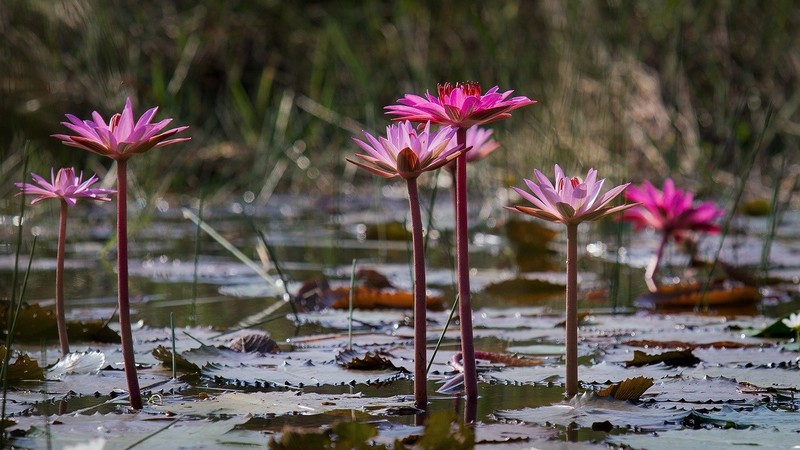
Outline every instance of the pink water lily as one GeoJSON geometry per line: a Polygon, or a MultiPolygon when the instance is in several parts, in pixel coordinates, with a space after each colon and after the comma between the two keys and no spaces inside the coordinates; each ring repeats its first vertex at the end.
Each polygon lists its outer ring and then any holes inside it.
{"type": "MultiPolygon", "coordinates": [[[[466,130],[466,146],[468,149],[465,154],[467,162],[474,162],[485,158],[501,146],[498,142],[491,138],[494,130],[476,126],[474,126],[466,130]]],[[[456,168],[455,160],[446,166],[452,173],[456,168]]]]}
{"type": "Polygon", "coordinates": [[[640,229],[650,227],[681,240],[687,232],[709,232],[714,233],[720,230],[714,221],[724,215],[725,211],[718,207],[712,202],[704,202],[693,205],[694,195],[690,192],[676,188],[673,181],[668,178],[664,182],[662,191],[655,187],[648,181],[644,181],[641,187],[632,186],[626,193],[626,198],[634,202],[639,202],[639,206],[628,211],[624,214],[623,219],[633,222],[636,228],[640,229]]]}
{"type": "Polygon", "coordinates": [[[127,162],[129,158],[155,148],[187,141],[191,138],[171,138],[176,134],[189,128],[184,126],[162,131],[173,120],[169,118],[152,124],[158,107],[148,109],[135,123],[131,100],[128,97],[122,112],[114,114],[107,123],[98,112],[92,112],[92,120],[82,120],[71,114],[65,115],[70,121],[61,123],[77,135],[56,134],[52,136],[60,140],[66,145],[78,148],[116,160],[117,170],[117,254],[118,306],[123,357],[131,407],[135,409],[142,409],[143,405],[139,388],[133,345],[130,316],[128,276],[127,203],[127,162]]]}
{"type": "Polygon", "coordinates": [[[81,197],[101,201],[111,201],[109,195],[115,193],[115,190],[107,189],[89,188],[99,180],[95,174],[83,182],[83,173],[76,175],[74,168],[61,168],[56,174],[52,168],[50,182],[35,173],[30,174],[36,184],[26,183],[15,183],[20,189],[19,195],[38,195],[30,202],[33,204],[49,198],[63,200],[68,206],[74,206],[81,197]]]}
{"type": "Polygon", "coordinates": [[[534,169],[535,181],[526,178],[525,182],[532,194],[516,187],[512,188],[525,199],[535,206],[514,206],[510,208],[545,220],[567,224],[575,224],[586,221],[592,221],[630,208],[636,204],[627,204],[613,207],[610,203],[629,186],[629,183],[614,187],[604,194],[600,195],[605,179],[597,180],[597,171],[591,168],[583,181],[576,177],[566,177],[560,166],[555,164],[555,183],[551,182],[547,177],[538,170],[534,169]]]}
{"type": "Polygon", "coordinates": [[[591,168],[583,181],[576,177],[566,177],[560,166],[555,164],[555,184],[539,171],[534,170],[536,181],[526,179],[525,182],[532,194],[518,188],[514,188],[522,197],[532,203],[535,207],[515,206],[508,208],[546,220],[565,224],[567,229],[566,290],[565,352],[566,366],[566,393],[569,398],[575,396],[579,389],[577,355],[578,329],[577,298],[577,230],[580,222],[591,221],[634,207],[635,203],[615,206],[609,204],[631,184],[629,183],[614,187],[604,194],[600,195],[605,179],[597,180],[597,171],[591,168]]]}
{"type": "Polygon", "coordinates": [[[101,201],[110,201],[109,196],[117,191],[109,189],[89,188],[99,180],[94,174],[84,182],[82,172],[77,176],[73,168],[62,168],[55,174],[51,168],[51,179],[48,183],[44,178],[34,173],[30,174],[36,184],[24,183],[15,183],[20,189],[19,195],[38,195],[31,203],[33,204],[46,199],[55,199],[60,200],[60,215],[58,236],[55,285],[57,329],[62,356],[66,355],[70,352],[69,347],[65,314],[64,289],[64,265],[68,207],[76,204],[78,199],[84,198],[101,201]]]}
{"type": "Polygon", "coordinates": [[[510,90],[500,93],[498,85],[490,89],[486,93],[482,93],[480,84],[476,82],[464,82],[453,85],[450,83],[438,84],[438,96],[434,96],[427,92],[424,97],[412,94],[407,94],[402,98],[397,100],[398,105],[386,106],[387,114],[395,115],[397,120],[409,120],[419,122],[429,121],[436,124],[456,126],[462,128],[468,128],[474,125],[485,124],[510,117],[510,111],[537,102],[524,96],[518,96],[507,99],[514,92],[510,90]]]}
{"type": "Polygon", "coordinates": [[[430,131],[430,121],[421,130],[417,130],[410,121],[406,121],[386,126],[386,137],[375,137],[365,131],[366,142],[359,139],[353,139],[368,154],[356,154],[362,161],[346,159],[352,163],[382,177],[390,178],[399,176],[405,179],[416,178],[423,172],[437,169],[458,157],[462,152],[463,147],[457,145],[451,140],[458,129],[450,127],[444,127],[434,132],[430,131]]]}
{"type": "Polygon", "coordinates": [[[162,131],[172,120],[170,118],[154,123],[152,121],[159,107],[149,108],[135,123],[131,100],[128,98],[122,112],[113,115],[107,123],[97,111],[92,113],[92,120],[82,120],[71,114],[65,114],[69,121],[61,123],[78,135],[72,135],[58,134],[51,136],[61,140],[65,145],[79,148],[117,160],[125,160],[136,154],[143,153],[151,149],[181,142],[187,141],[191,138],[182,138],[168,139],[189,127],[184,126],[162,131]]]}

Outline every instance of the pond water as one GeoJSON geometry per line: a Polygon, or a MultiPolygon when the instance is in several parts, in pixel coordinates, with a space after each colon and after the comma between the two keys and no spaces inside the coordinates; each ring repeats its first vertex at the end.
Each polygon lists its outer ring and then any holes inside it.
{"type": "MultiPolygon", "coordinates": [[[[129,235],[132,313],[141,384],[152,401],[138,414],[126,410],[118,344],[72,341],[73,352],[87,352],[72,367],[45,370],[46,381],[12,383],[7,398],[7,414],[16,421],[7,439],[20,448],[42,448],[105,437],[107,448],[206,448],[262,446],[286,425],[315,428],[351,419],[376,425],[380,443],[421,433],[411,406],[411,346],[410,309],[356,310],[353,314],[353,345],[357,350],[381,350],[396,368],[373,371],[348,370],[335,363],[335,354],[348,344],[349,311],[329,309],[292,314],[282,282],[263,242],[267,242],[293,296],[305,280],[324,275],[334,288],[348,286],[354,258],[358,268],[379,271],[399,290],[411,290],[410,245],[406,239],[407,206],[402,192],[386,188],[381,199],[369,196],[329,199],[274,196],[266,206],[257,205],[248,194],[240,202],[198,209],[198,200],[185,198],[158,199],[151,207],[131,205],[129,235]],[[233,338],[266,333],[279,345],[281,353],[240,353],[227,348],[233,338]],[[152,351],[157,347],[173,348],[198,369],[180,370],[177,381],[152,351]],[[207,224],[257,266],[250,267],[192,220],[199,212],[207,224]]],[[[564,238],[561,230],[501,210],[502,196],[473,202],[470,255],[477,349],[486,352],[507,352],[537,360],[537,365],[517,367],[482,361],[476,432],[479,447],[556,448],[577,440],[577,446],[620,444],[652,448],[670,448],[670,440],[653,438],[653,432],[708,442],[708,448],[740,443],[790,442],[800,429],[798,351],[787,338],[755,339],[748,330],[758,330],[800,307],[796,288],[800,275],[800,214],[786,214],[777,228],[766,265],[761,260],[768,218],[736,218],[722,248],[718,235],[700,240],[699,255],[712,261],[718,250],[722,261],[751,273],[767,270],[773,281],[761,287],[762,301],[748,306],[666,314],[638,307],[636,300],[646,292],[642,271],[658,240],[650,233],[637,233],[613,220],[580,229],[581,380],[588,391],[643,374],[657,383],[638,403],[611,401],[589,394],[568,404],[563,401],[562,327],[564,238]],[[679,368],[663,364],[625,367],[636,349],[655,354],[670,348],[667,342],[689,345],[701,363],[679,368]],[[702,395],[677,395],[689,391],[706,392],[702,395]],[[747,412],[754,418],[749,422],[739,416],[747,412]]],[[[65,294],[69,321],[107,320],[116,313],[116,278],[114,270],[113,208],[82,204],[70,211],[65,294]]],[[[454,296],[452,262],[452,215],[448,198],[437,199],[427,251],[429,290],[443,301],[443,310],[429,313],[429,358],[445,324],[454,296]]],[[[39,236],[24,301],[52,309],[57,212],[41,204],[27,209],[20,266],[25,269],[32,233],[39,236]]],[[[448,362],[458,348],[457,323],[452,323],[430,371],[431,411],[449,411],[461,417],[465,408],[457,393],[433,394],[454,371],[448,362]]],[[[9,298],[17,229],[16,202],[6,202],[0,210],[0,298],[9,298]]],[[[39,338],[17,343],[13,348],[27,353],[43,368],[58,362],[58,342],[39,338]]],[[[688,260],[677,248],[671,248],[665,273],[704,279],[708,269],[683,270],[688,260]]]]}

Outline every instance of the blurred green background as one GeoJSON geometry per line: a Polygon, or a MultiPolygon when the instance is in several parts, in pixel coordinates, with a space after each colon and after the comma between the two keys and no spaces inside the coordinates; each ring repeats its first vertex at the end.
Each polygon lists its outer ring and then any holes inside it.
{"type": "Polygon", "coordinates": [[[800,93],[800,10],[793,1],[520,1],[467,2],[451,0],[352,1],[206,0],[184,1],[95,0],[4,0],[0,5],[0,156],[0,193],[7,198],[19,177],[25,147],[30,150],[30,171],[47,172],[50,166],[72,165],[104,175],[112,162],[61,144],[48,135],[66,131],[60,124],[66,112],[86,119],[94,109],[106,117],[121,109],[127,96],[133,97],[137,115],[153,105],[161,106],[157,118],[174,117],[174,125],[190,125],[191,142],[155,150],[130,163],[145,192],[224,195],[271,190],[328,195],[351,183],[367,182],[372,177],[345,165],[344,157],[357,151],[350,139],[362,129],[380,133],[388,122],[382,108],[408,92],[435,91],[437,81],[478,80],[486,90],[494,84],[540,101],[493,127],[503,148],[484,163],[481,175],[496,184],[518,183],[536,167],[551,173],[553,161],[582,172],[593,166],[615,181],[673,178],[704,195],[717,196],[746,176],[749,197],[768,197],[778,183],[785,197],[794,190],[797,175],[800,93]]]}

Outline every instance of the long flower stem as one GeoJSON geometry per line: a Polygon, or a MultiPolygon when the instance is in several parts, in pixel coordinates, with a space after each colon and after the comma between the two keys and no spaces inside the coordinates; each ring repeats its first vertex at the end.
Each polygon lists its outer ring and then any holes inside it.
{"type": "MultiPolygon", "coordinates": [[[[466,170],[467,166],[466,154],[462,153],[456,160],[456,177],[455,181],[456,199],[456,239],[457,261],[456,265],[457,271],[457,287],[459,298],[459,312],[461,331],[461,343],[463,358],[466,398],[471,399],[476,399],[478,395],[477,390],[477,377],[474,350],[470,293],[468,245],[467,188],[466,170]]],[[[457,132],[457,144],[466,146],[466,128],[460,128],[457,132]]]]}
{"type": "Polygon", "coordinates": [[[67,222],[68,204],[63,198],[60,202],[60,215],[58,235],[56,277],[55,281],[56,285],[56,308],[57,326],[62,357],[70,353],[65,316],[64,291],[64,271],[65,245],[67,226],[67,222]]]}
{"type": "Polygon", "coordinates": [[[566,395],[571,398],[578,393],[578,373],[577,354],[578,332],[577,303],[577,232],[578,224],[567,224],[567,260],[566,311],[566,395]]]}
{"type": "Polygon", "coordinates": [[[129,392],[131,408],[139,410],[143,408],[136,369],[131,326],[128,285],[128,257],[127,234],[127,179],[126,168],[127,162],[123,160],[117,160],[117,225],[118,257],[118,302],[120,330],[125,373],[129,392]]]}
{"type": "Polygon", "coordinates": [[[407,179],[409,203],[412,225],[412,237],[414,268],[414,395],[416,408],[427,409],[427,378],[426,374],[427,362],[426,331],[426,284],[424,242],[418,190],[416,178],[407,179]]]}
{"type": "Polygon", "coordinates": [[[655,255],[651,259],[646,269],[645,276],[645,281],[649,290],[654,293],[658,291],[658,284],[656,275],[667,243],[669,238],[668,232],[663,234],[655,255]]]}

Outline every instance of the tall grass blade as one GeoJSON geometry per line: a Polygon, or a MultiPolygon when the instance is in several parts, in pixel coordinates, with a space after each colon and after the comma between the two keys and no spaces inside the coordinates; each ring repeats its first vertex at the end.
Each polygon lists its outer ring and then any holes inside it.
{"type": "Polygon", "coordinates": [[[352,262],[350,282],[349,301],[348,337],[348,350],[352,350],[352,325],[353,321],[354,299],[355,286],[356,274],[356,268],[357,260],[355,257],[352,262]]]}

